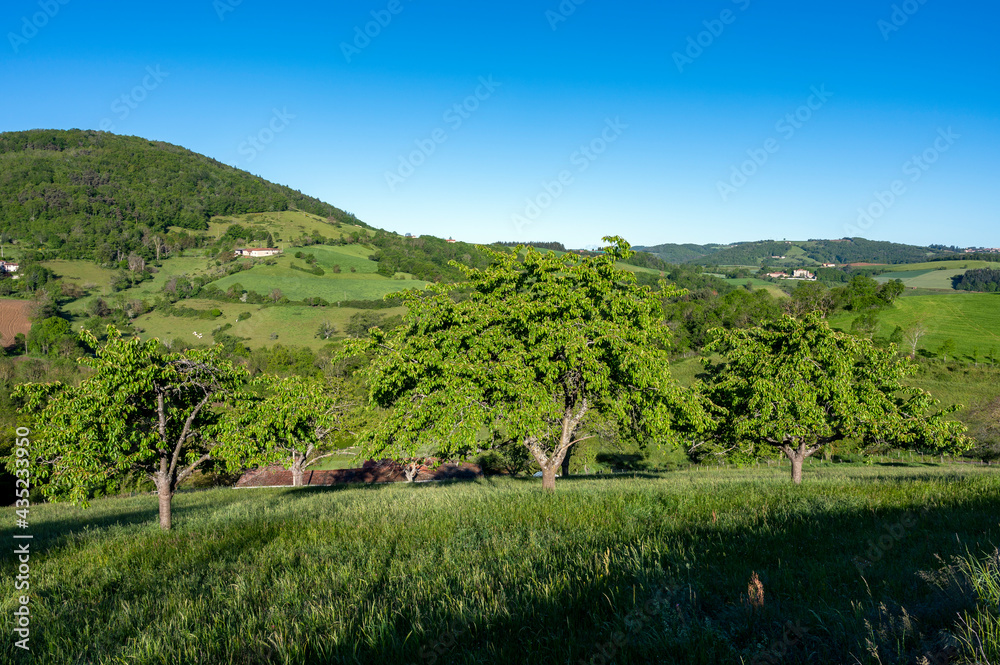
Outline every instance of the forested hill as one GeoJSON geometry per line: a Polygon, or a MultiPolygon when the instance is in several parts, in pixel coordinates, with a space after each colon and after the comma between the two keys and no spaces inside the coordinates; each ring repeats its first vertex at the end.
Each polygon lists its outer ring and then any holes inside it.
{"type": "Polygon", "coordinates": [[[950,252],[938,249],[881,241],[872,241],[861,238],[843,238],[832,240],[785,241],[770,240],[751,242],[741,242],[726,246],[714,245],[662,245],[640,248],[667,261],[684,262],[705,265],[760,265],[764,263],[778,264],[781,260],[772,257],[785,257],[785,261],[806,265],[829,263],[843,264],[850,263],[873,263],[894,264],[926,261],[950,252]],[[687,258],[677,256],[686,252],[690,254],[687,258]]]}
{"type": "Polygon", "coordinates": [[[164,231],[170,226],[205,230],[210,216],[287,210],[292,207],[350,224],[361,224],[354,216],[324,202],[172,144],[90,130],[34,130],[21,132],[0,133],[0,231],[8,236],[56,249],[67,254],[87,254],[101,240],[141,226],[153,231],[164,231]]]}
{"type": "Polygon", "coordinates": [[[725,245],[711,244],[707,245],[666,243],[654,246],[636,246],[636,250],[650,253],[668,263],[677,264],[692,262],[729,246],[725,245]]]}

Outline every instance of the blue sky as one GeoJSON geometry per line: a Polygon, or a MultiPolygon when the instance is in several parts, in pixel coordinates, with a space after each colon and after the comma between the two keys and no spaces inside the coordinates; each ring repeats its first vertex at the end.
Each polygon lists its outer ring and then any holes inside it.
{"type": "Polygon", "coordinates": [[[943,0],[809,2],[721,0],[700,3],[586,0],[490,3],[414,0],[267,3],[254,0],[181,0],[165,3],[6,0],[0,16],[1,131],[35,128],[101,128],[177,144],[334,203],[379,228],[482,242],[501,240],[557,240],[572,246],[596,245],[604,235],[619,234],[636,244],[859,236],[919,244],[1000,245],[1000,41],[994,36],[1000,10],[995,3],[943,0]]]}

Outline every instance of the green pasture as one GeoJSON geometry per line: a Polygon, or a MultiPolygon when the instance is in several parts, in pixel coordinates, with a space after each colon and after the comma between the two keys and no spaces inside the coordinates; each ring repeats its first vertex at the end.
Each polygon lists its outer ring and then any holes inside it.
{"type": "MultiPolygon", "coordinates": [[[[338,331],[336,337],[345,337],[344,329],[352,316],[362,310],[334,306],[318,307],[254,305],[243,303],[227,303],[210,300],[193,299],[180,302],[179,305],[199,310],[219,309],[223,314],[213,319],[168,316],[157,310],[137,318],[134,323],[142,330],[141,336],[146,339],[156,337],[165,342],[179,338],[188,342],[212,343],[211,333],[216,329],[227,324],[233,324],[226,334],[248,338],[244,343],[252,348],[277,344],[318,348],[330,342],[315,336],[320,324],[329,321],[338,331]],[[238,316],[246,311],[251,314],[249,319],[237,321],[238,316]],[[200,341],[195,332],[202,334],[200,341]]],[[[377,310],[387,317],[404,313],[405,307],[377,310]]]]}
{"type": "MultiPolygon", "coordinates": [[[[995,567],[969,576],[955,557],[987,562],[1000,538],[1000,479],[996,469],[900,462],[866,466],[808,464],[803,485],[791,485],[787,468],[696,469],[660,474],[561,478],[552,496],[541,491],[539,479],[490,478],[473,482],[292,489],[220,489],[180,493],[174,500],[174,531],[161,532],[156,525],[157,499],[151,495],[95,500],[87,511],[60,504],[31,507],[31,654],[21,653],[10,636],[0,644],[0,660],[46,664],[471,663],[791,663],[887,665],[922,662],[977,662],[969,649],[959,650],[960,616],[979,616],[986,658],[997,658],[995,567]]],[[[9,618],[17,605],[17,558],[8,555],[0,565],[0,611],[9,618]]],[[[0,535],[11,543],[11,524],[0,535]]]]}
{"type": "MultiPolygon", "coordinates": [[[[953,339],[958,355],[971,360],[974,351],[978,349],[980,362],[993,347],[1000,355],[1000,295],[958,292],[949,294],[912,296],[898,299],[892,307],[880,313],[880,324],[879,335],[888,336],[897,325],[904,328],[920,322],[929,331],[920,341],[918,348],[936,354],[946,339],[953,339]]],[[[855,315],[846,311],[830,318],[831,325],[848,330],[855,315]]]]}

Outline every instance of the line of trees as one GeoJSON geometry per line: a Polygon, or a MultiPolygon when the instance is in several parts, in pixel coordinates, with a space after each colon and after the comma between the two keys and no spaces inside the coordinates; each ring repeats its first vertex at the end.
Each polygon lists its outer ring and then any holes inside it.
{"type": "Polygon", "coordinates": [[[958,452],[970,447],[962,425],[946,419],[954,409],[939,409],[931,396],[902,383],[914,367],[908,358],[878,348],[869,340],[831,329],[820,313],[782,314],[745,328],[712,328],[706,380],[684,389],[670,373],[671,330],[664,322],[664,305],[684,295],[675,285],[646,286],[616,264],[631,257],[630,245],[619,237],[608,237],[605,252],[585,257],[519,248],[508,251],[481,248],[489,262],[484,268],[451,264],[467,278],[463,285],[439,285],[398,294],[409,311],[390,331],[375,325],[364,337],[348,342],[337,361],[355,363],[367,397],[363,413],[349,390],[334,380],[256,376],[226,355],[222,347],[176,351],[108,329],[104,343],[85,330],[80,338],[95,354],[81,360],[90,372],[78,385],[27,383],[14,390],[24,414],[34,422],[36,478],[45,496],[85,504],[96,491],[113,486],[124,474],[141,472],[157,487],[161,528],[171,527],[171,500],[181,482],[209,463],[234,471],[283,460],[300,483],[306,466],[327,451],[333,432],[355,432],[363,458],[412,460],[431,442],[445,458],[463,458],[491,449],[512,458],[527,454],[542,469],[542,487],[554,491],[556,475],[573,448],[604,428],[640,447],[683,448],[695,454],[751,459],[781,452],[792,461],[792,482],[802,482],[802,461],[832,442],[851,437],[869,451],[888,446],[958,452]]]}
{"type": "Polygon", "coordinates": [[[968,270],[964,274],[956,276],[952,278],[954,288],[960,290],[983,292],[996,292],[1000,291],[1000,269],[983,268],[979,269],[968,270]]]}

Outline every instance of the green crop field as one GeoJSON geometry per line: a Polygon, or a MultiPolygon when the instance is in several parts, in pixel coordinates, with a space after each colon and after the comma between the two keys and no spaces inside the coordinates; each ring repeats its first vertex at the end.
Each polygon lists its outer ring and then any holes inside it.
{"type": "Polygon", "coordinates": [[[950,291],[954,293],[952,277],[964,274],[965,269],[950,268],[942,270],[928,270],[894,271],[875,276],[874,280],[883,283],[899,278],[907,289],[928,289],[950,291]]]}
{"type": "MultiPolygon", "coordinates": [[[[959,355],[971,360],[974,351],[978,349],[980,361],[994,348],[1000,357],[1000,295],[956,292],[951,294],[931,295],[921,295],[898,299],[892,308],[886,310],[880,314],[880,335],[888,336],[897,325],[905,328],[921,321],[929,333],[920,340],[919,348],[935,353],[948,338],[954,341],[959,355]]],[[[850,313],[843,313],[831,318],[831,325],[848,330],[854,315],[850,313]]]]}
{"type": "MultiPolygon", "coordinates": [[[[807,464],[803,486],[791,486],[785,469],[700,469],[640,476],[574,477],[558,480],[555,495],[542,493],[538,479],[485,479],[477,482],[303,489],[219,489],[178,494],[174,501],[174,531],[161,532],[155,524],[156,498],[150,495],[96,500],[88,511],[59,504],[31,507],[31,662],[40,664],[183,663],[654,663],[693,664],[771,662],[881,665],[944,661],[942,631],[961,634],[959,612],[975,612],[993,633],[982,632],[989,658],[996,658],[996,568],[985,568],[985,578],[943,568],[959,557],[983,561],[1000,541],[1000,477],[995,469],[913,463],[860,466],[807,464]]],[[[8,555],[0,566],[0,610],[9,617],[16,606],[17,559],[8,555]]],[[[0,644],[0,659],[19,663],[13,638],[0,644]]],[[[5,525],[0,536],[9,541],[13,527],[5,525]]]]}

